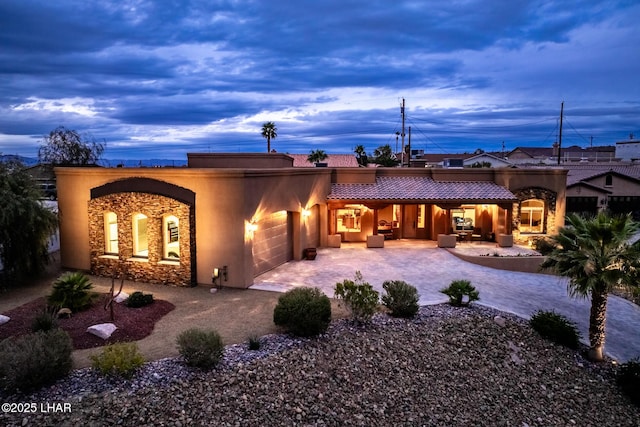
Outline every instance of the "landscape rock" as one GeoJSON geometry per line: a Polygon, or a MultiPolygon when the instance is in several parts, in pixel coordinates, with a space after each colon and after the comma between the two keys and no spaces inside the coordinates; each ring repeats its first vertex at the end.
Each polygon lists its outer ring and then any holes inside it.
{"type": "Polygon", "coordinates": [[[104,324],[99,324],[91,326],[87,328],[87,332],[97,336],[105,340],[109,338],[117,328],[115,324],[111,323],[102,323],[104,324]]]}
{"type": "Polygon", "coordinates": [[[72,310],[68,308],[61,308],[57,313],[57,317],[60,318],[70,318],[72,315],[72,310]]]}
{"type": "Polygon", "coordinates": [[[10,317],[4,315],[0,315],[0,325],[1,325],[8,322],[10,319],[10,317]]]}
{"type": "Polygon", "coordinates": [[[120,292],[116,297],[115,295],[114,301],[117,303],[122,303],[128,299],[129,295],[128,293],[124,292],[120,292]]]}

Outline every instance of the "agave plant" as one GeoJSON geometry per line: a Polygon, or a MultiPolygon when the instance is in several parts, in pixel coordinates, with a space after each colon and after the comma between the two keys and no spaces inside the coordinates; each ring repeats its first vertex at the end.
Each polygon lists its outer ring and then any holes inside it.
{"type": "Polygon", "coordinates": [[[52,292],[48,297],[48,304],[51,306],[68,308],[74,312],[80,311],[91,306],[97,297],[97,293],[92,291],[93,285],[87,276],[79,272],[67,273],[61,276],[54,282],[52,292]]]}

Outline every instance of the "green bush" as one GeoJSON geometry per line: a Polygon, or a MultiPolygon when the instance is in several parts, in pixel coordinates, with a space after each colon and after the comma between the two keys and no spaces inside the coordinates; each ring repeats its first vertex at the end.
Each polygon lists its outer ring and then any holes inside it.
{"type": "Polygon", "coordinates": [[[369,322],[376,311],[379,301],[379,294],[369,283],[364,282],[360,272],[356,270],[355,281],[346,279],[341,283],[337,283],[335,289],[335,294],[336,298],[344,300],[354,319],[359,322],[369,322]]]}
{"type": "Polygon", "coordinates": [[[255,351],[260,349],[262,344],[260,338],[257,336],[250,336],[248,340],[248,346],[249,350],[251,350],[255,351]]]}
{"type": "Polygon", "coordinates": [[[61,329],[55,329],[48,331],[42,331],[15,338],[8,338],[0,342],[0,388],[8,392],[19,391],[24,392],[34,390],[54,382],[68,374],[72,366],[71,354],[73,349],[71,339],[67,333],[61,329]]]}
{"type": "Polygon", "coordinates": [[[102,374],[106,376],[118,376],[126,378],[131,378],[137,369],[141,367],[144,363],[144,357],[139,353],[137,343],[115,343],[105,347],[100,354],[91,356],[92,363],[92,367],[97,370],[102,374]]]}
{"type": "Polygon", "coordinates": [[[79,272],[67,273],[58,278],[54,283],[52,292],[48,297],[48,305],[60,308],[68,308],[75,313],[91,306],[99,295],[92,291],[93,285],[85,275],[79,272]]]}
{"type": "Polygon", "coordinates": [[[561,345],[574,349],[578,348],[580,336],[574,323],[570,321],[565,317],[552,311],[544,311],[540,310],[533,314],[529,322],[532,328],[538,332],[543,337],[561,345]]]}
{"type": "Polygon", "coordinates": [[[413,318],[419,309],[418,301],[419,301],[418,291],[415,287],[403,281],[385,281],[382,286],[386,293],[382,297],[382,303],[390,310],[392,317],[413,318]]]}
{"type": "Polygon", "coordinates": [[[38,313],[35,317],[32,322],[31,328],[32,332],[47,331],[58,328],[57,315],[55,312],[55,309],[47,308],[38,313]]]}
{"type": "Polygon", "coordinates": [[[537,238],[533,239],[533,248],[542,255],[549,255],[555,248],[555,244],[549,239],[542,237],[537,238]]]}
{"type": "Polygon", "coordinates": [[[152,294],[145,294],[140,291],[134,291],[125,301],[125,306],[133,308],[137,308],[152,304],[154,299],[152,294]]]}
{"type": "Polygon", "coordinates": [[[331,306],[329,298],[316,288],[303,287],[293,289],[280,296],[277,304],[274,310],[274,324],[285,327],[287,331],[295,335],[305,337],[317,335],[325,332],[330,323],[331,317],[331,306]]]}
{"type": "Polygon", "coordinates": [[[196,328],[191,328],[181,333],[177,339],[177,343],[180,355],[185,359],[187,365],[204,369],[212,368],[218,363],[223,354],[224,348],[222,340],[218,332],[212,329],[204,330],[196,328]]]}
{"type": "Polygon", "coordinates": [[[448,287],[439,291],[450,297],[449,299],[450,304],[454,306],[465,306],[474,301],[479,300],[479,292],[471,284],[469,280],[455,280],[448,287]],[[465,295],[469,299],[465,302],[464,300],[465,295]]]}
{"type": "Polygon", "coordinates": [[[640,406],[640,358],[636,358],[621,365],[620,366],[616,379],[618,385],[625,394],[629,397],[632,402],[638,406],[640,406]]]}

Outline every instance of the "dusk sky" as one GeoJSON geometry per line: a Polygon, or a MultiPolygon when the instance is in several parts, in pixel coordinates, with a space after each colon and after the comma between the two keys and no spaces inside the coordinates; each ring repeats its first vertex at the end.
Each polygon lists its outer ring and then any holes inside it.
{"type": "Polygon", "coordinates": [[[607,145],[640,135],[640,1],[607,1],[475,0],[383,1],[199,0],[187,1],[105,0],[0,0],[0,153],[35,157],[45,134],[61,125],[106,143],[105,159],[186,159],[186,152],[266,152],[266,142],[259,133],[265,121],[275,121],[279,135],[271,144],[277,152],[306,153],[318,148],[330,153],[350,153],[361,143],[370,155],[377,146],[388,144],[395,148],[397,132],[401,131],[400,103],[406,99],[406,126],[412,128],[412,147],[430,153],[461,152],[480,148],[490,151],[511,150],[518,146],[550,146],[557,138],[561,101],[565,101],[563,145],[607,145]]]}

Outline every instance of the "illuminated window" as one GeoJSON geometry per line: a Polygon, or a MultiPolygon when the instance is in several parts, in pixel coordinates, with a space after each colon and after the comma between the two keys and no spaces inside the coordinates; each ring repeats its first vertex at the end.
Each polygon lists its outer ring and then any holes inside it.
{"type": "Polygon", "coordinates": [[[179,246],[179,222],[178,218],[172,215],[168,215],[163,218],[164,242],[164,253],[163,257],[166,259],[179,259],[180,255],[179,246]]]}
{"type": "Polygon", "coordinates": [[[148,257],[148,241],[147,228],[148,218],[143,214],[138,213],[133,215],[133,255],[139,257],[148,257]]]}
{"type": "Polygon", "coordinates": [[[532,199],[522,202],[520,212],[520,233],[543,233],[544,208],[544,202],[540,200],[532,199]]]}
{"type": "Polygon", "coordinates": [[[362,205],[348,205],[343,209],[337,209],[336,213],[337,223],[337,232],[361,232],[361,218],[363,211],[362,205]]]}
{"type": "Polygon", "coordinates": [[[453,232],[473,231],[474,227],[475,211],[475,206],[463,206],[460,208],[451,210],[452,226],[453,232]]]}
{"type": "Polygon", "coordinates": [[[417,214],[417,228],[421,228],[419,229],[425,228],[425,205],[418,205],[417,214]]]}
{"type": "Polygon", "coordinates": [[[118,254],[118,236],[117,215],[113,212],[108,212],[104,214],[105,249],[105,253],[110,254],[118,254]]]}

